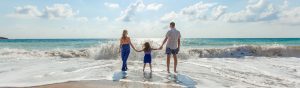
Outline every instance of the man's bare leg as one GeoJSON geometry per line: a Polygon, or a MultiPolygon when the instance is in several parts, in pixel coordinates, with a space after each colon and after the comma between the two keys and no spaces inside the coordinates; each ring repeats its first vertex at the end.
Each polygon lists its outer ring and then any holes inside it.
{"type": "Polygon", "coordinates": [[[176,71],[177,65],[177,55],[175,54],[173,54],[174,62],[174,72],[177,73],[177,69],[176,71]]]}
{"type": "Polygon", "coordinates": [[[170,63],[170,54],[168,54],[167,57],[167,72],[170,73],[169,69],[170,63]]]}

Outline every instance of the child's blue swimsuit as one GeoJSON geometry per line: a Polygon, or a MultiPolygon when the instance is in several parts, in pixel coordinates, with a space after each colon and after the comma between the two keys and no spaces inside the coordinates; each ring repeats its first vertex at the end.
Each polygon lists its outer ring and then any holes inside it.
{"type": "Polygon", "coordinates": [[[144,61],[144,63],[151,63],[151,51],[147,51],[149,52],[145,52],[144,61]]]}

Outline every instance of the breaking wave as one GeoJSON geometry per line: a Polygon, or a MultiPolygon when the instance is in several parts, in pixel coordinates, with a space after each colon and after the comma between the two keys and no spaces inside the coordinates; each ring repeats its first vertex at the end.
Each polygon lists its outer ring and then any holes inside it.
{"type": "MultiPolygon", "coordinates": [[[[289,46],[275,45],[267,46],[249,45],[245,45],[243,46],[235,46],[224,48],[185,48],[181,49],[179,54],[178,57],[182,59],[187,59],[191,57],[208,58],[239,58],[247,56],[268,57],[300,57],[300,47],[298,46],[289,46]]],[[[65,49],[43,50],[34,50],[16,49],[6,48],[0,49],[0,56],[3,57],[17,57],[15,58],[22,57],[50,57],[71,58],[90,58],[98,60],[103,59],[117,59],[120,57],[119,50],[119,45],[115,44],[104,44],[102,45],[96,46],[88,48],[80,49],[65,49]]],[[[144,53],[134,52],[132,48],[131,51],[129,58],[132,59],[142,59],[144,53]]],[[[162,58],[166,56],[164,53],[166,51],[163,50],[159,51],[154,51],[152,55],[156,58],[162,58]]]]}
{"type": "Polygon", "coordinates": [[[213,58],[217,58],[236,57],[242,57],[249,56],[268,57],[300,57],[300,47],[298,46],[286,46],[278,45],[264,46],[250,45],[247,45],[243,46],[238,46],[226,48],[222,48],[204,49],[190,49],[189,52],[191,54],[196,54],[199,56],[197,57],[213,58]]]}

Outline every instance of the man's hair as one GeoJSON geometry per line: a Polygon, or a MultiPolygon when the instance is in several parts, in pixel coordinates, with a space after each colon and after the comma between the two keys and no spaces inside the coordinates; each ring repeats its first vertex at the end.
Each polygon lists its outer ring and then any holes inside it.
{"type": "Polygon", "coordinates": [[[175,23],[173,22],[171,22],[170,25],[174,27],[175,27],[175,23]]]}

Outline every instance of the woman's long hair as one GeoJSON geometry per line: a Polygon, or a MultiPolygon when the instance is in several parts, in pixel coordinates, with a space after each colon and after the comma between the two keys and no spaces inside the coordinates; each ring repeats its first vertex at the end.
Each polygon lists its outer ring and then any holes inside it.
{"type": "Polygon", "coordinates": [[[144,45],[143,51],[147,52],[150,51],[151,51],[151,47],[149,42],[145,42],[144,45]]]}
{"type": "Polygon", "coordinates": [[[126,39],[127,36],[126,36],[128,32],[127,30],[123,30],[122,37],[121,39],[126,39]]]}

